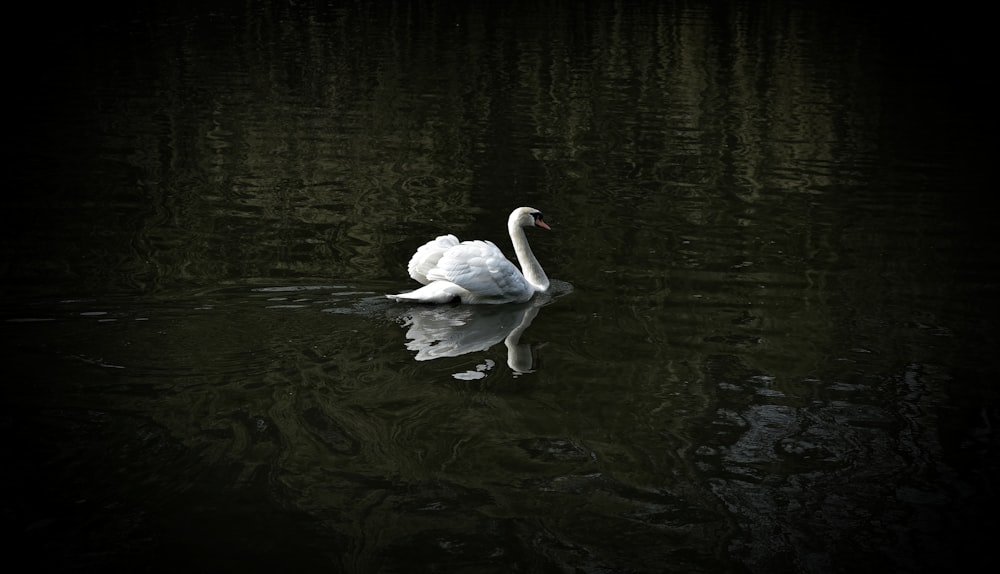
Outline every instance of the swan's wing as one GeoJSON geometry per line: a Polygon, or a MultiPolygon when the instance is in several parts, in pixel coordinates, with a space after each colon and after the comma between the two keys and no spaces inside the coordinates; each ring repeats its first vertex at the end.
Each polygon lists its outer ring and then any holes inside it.
{"type": "Polygon", "coordinates": [[[419,248],[411,258],[408,265],[408,270],[410,277],[424,285],[429,283],[427,276],[428,272],[435,268],[444,253],[451,248],[460,244],[458,240],[453,234],[439,236],[433,240],[428,242],[419,248]]]}
{"type": "Polygon", "coordinates": [[[429,281],[443,280],[453,283],[475,295],[476,299],[500,298],[504,299],[519,298],[525,294],[532,294],[531,288],[518,268],[514,266],[491,241],[466,241],[448,249],[442,254],[435,267],[425,275],[429,281]]]}

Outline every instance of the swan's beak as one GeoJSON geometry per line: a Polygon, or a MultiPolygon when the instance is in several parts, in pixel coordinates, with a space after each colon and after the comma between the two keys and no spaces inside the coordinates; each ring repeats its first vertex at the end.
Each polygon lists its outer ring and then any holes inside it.
{"type": "Polygon", "coordinates": [[[545,222],[540,219],[536,219],[535,222],[535,226],[543,228],[543,229],[551,231],[551,229],[545,222]]]}

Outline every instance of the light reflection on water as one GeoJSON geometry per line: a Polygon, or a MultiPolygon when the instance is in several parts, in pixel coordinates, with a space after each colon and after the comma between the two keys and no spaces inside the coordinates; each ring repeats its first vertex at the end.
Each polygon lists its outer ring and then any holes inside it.
{"type": "Polygon", "coordinates": [[[361,572],[405,571],[812,572],[872,570],[917,571],[976,553],[997,473],[991,326],[996,238],[982,230],[968,236],[956,187],[974,185],[935,140],[895,133],[901,111],[926,106],[919,90],[902,93],[882,71],[888,57],[864,16],[783,7],[764,15],[751,6],[646,8],[598,3],[571,10],[553,6],[528,15],[492,8],[315,9],[282,4],[271,12],[176,14],[145,26],[141,18],[110,19],[79,57],[92,72],[33,100],[53,104],[23,140],[38,147],[15,164],[14,180],[25,192],[6,198],[3,328],[8,370],[2,421],[14,451],[4,487],[22,494],[4,507],[25,547],[66,569],[213,569],[361,572]],[[382,296],[408,286],[405,263],[415,246],[441,232],[492,238],[511,205],[543,208],[555,230],[531,244],[556,286],[554,296],[492,310],[398,305],[382,296]]]}

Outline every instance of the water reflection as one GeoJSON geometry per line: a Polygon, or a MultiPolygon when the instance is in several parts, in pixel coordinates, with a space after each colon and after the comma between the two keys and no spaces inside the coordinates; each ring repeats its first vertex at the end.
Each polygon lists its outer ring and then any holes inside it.
{"type": "MultiPolygon", "coordinates": [[[[488,350],[502,341],[507,349],[507,364],[515,375],[533,372],[535,362],[532,345],[520,342],[521,337],[530,326],[542,307],[552,299],[548,296],[537,296],[527,303],[513,305],[485,306],[462,305],[448,306],[414,306],[405,313],[403,324],[406,328],[406,348],[416,352],[415,361],[426,361],[446,357],[454,357],[488,350]]],[[[482,379],[495,364],[488,358],[482,363],[477,365],[476,370],[452,374],[457,379],[482,379]]]]}

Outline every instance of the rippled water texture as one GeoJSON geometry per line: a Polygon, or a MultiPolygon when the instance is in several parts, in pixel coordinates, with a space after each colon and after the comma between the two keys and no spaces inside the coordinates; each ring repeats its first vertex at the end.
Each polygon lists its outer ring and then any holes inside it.
{"type": "Polygon", "coordinates": [[[9,48],[10,169],[2,202],[3,513],[17,561],[60,571],[640,573],[681,572],[935,572],[993,558],[998,478],[997,239],[985,179],[993,106],[975,16],[876,11],[830,3],[500,3],[470,7],[438,2],[249,2],[183,7],[160,1],[113,12],[91,7],[27,18],[38,42],[9,48]],[[553,231],[528,230],[529,242],[553,282],[552,291],[523,305],[430,307],[396,304],[382,295],[414,287],[405,264],[416,247],[442,233],[492,241],[511,254],[503,223],[522,204],[542,210],[553,231]]]}

